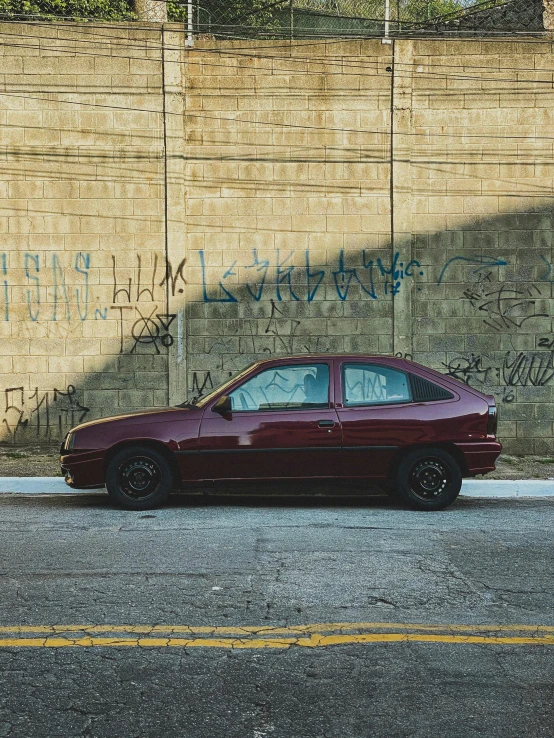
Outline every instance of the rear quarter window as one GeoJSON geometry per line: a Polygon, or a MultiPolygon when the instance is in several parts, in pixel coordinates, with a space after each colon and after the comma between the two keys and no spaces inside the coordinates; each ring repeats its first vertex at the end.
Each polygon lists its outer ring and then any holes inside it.
{"type": "Polygon", "coordinates": [[[425,402],[446,400],[450,399],[454,399],[454,395],[448,390],[434,383],[415,374],[410,374],[410,380],[413,402],[425,402]]]}

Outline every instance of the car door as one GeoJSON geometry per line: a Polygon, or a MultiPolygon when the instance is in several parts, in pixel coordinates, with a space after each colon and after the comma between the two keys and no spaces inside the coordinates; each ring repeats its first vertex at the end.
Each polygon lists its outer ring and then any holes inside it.
{"type": "Polygon", "coordinates": [[[337,375],[338,382],[336,407],[343,433],[343,449],[341,467],[341,477],[356,477],[383,478],[387,476],[391,460],[398,448],[416,439],[420,423],[414,411],[409,380],[406,373],[394,367],[364,360],[342,362],[337,375]]]}
{"type": "Polygon", "coordinates": [[[267,365],[229,393],[233,410],[225,417],[212,410],[217,398],[206,407],[200,427],[199,442],[200,458],[205,467],[204,479],[224,479],[331,477],[338,476],[340,465],[341,439],[340,425],[333,401],[334,388],[330,382],[332,362],[314,361],[314,362],[267,365]]]}

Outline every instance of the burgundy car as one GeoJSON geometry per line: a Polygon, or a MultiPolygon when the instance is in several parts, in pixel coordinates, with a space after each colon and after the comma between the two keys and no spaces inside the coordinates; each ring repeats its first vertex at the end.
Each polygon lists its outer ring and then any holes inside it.
{"type": "Polygon", "coordinates": [[[494,398],[428,368],[400,358],[354,355],[307,355],[256,362],[208,394],[175,407],[130,413],[84,423],[68,432],[61,447],[61,464],[68,486],[76,488],[106,487],[113,501],[131,510],[151,509],[163,502],[172,490],[194,482],[221,480],[359,479],[381,480],[390,492],[415,509],[436,511],[452,503],[460,492],[462,478],[493,471],[502,447],[496,438],[497,414],[494,398]]]}

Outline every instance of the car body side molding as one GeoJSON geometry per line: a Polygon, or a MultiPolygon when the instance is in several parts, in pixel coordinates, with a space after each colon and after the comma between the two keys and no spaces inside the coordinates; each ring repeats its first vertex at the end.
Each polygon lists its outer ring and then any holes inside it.
{"type": "Polygon", "coordinates": [[[368,451],[391,450],[396,450],[399,446],[388,446],[367,446],[345,447],[338,446],[336,447],[325,446],[319,447],[306,447],[264,448],[237,447],[232,449],[183,450],[177,450],[173,452],[178,455],[218,454],[230,454],[238,452],[251,453],[271,453],[294,452],[327,451],[368,451]]]}

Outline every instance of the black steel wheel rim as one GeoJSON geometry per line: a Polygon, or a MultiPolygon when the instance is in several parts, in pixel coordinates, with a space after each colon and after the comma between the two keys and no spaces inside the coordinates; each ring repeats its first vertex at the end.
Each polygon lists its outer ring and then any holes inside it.
{"type": "Polygon", "coordinates": [[[134,500],[143,499],[152,495],[156,492],[159,487],[162,478],[161,469],[155,461],[146,456],[136,456],[127,460],[119,467],[118,474],[118,482],[121,492],[127,497],[134,500]]]}
{"type": "Polygon", "coordinates": [[[447,464],[443,461],[435,457],[426,457],[417,461],[411,468],[408,481],[410,490],[416,497],[426,501],[436,499],[444,493],[448,486],[451,480],[451,475],[447,464]]]}

